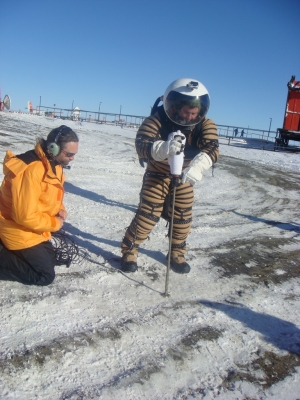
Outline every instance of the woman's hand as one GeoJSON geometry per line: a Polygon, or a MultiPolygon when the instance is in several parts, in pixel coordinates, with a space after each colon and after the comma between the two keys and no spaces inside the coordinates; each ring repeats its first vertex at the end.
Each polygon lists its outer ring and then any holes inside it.
{"type": "Polygon", "coordinates": [[[57,216],[63,220],[64,221],[66,220],[68,213],[67,215],[67,211],[61,209],[58,213],[57,216]]]}

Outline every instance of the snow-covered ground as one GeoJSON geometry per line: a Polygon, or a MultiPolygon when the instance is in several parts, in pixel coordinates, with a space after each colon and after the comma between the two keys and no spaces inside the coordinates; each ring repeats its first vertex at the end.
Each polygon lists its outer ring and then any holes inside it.
{"type": "MultiPolygon", "coordinates": [[[[191,266],[190,274],[182,276],[170,272],[169,297],[164,297],[166,270],[165,256],[168,250],[166,221],[161,220],[141,248],[138,260],[139,272],[128,275],[119,272],[120,243],[137,207],[144,169],[140,167],[134,147],[135,129],[67,121],[80,137],[79,153],[67,175],[65,202],[69,215],[64,227],[74,238],[87,257],[79,263],[56,268],[57,276],[53,284],[47,287],[26,286],[13,282],[0,282],[1,334],[0,359],[0,398],[24,400],[93,399],[149,400],[174,399],[258,399],[295,400],[300,398],[300,277],[299,154],[249,149],[246,144],[226,145],[226,140],[221,140],[221,156],[213,174],[209,171],[195,187],[196,195],[192,231],[189,236],[187,258],[191,266]]],[[[46,136],[52,128],[65,123],[61,120],[22,114],[0,113],[0,160],[8,147],[16,154],[32,149],[37,136],[46,136]]]]}

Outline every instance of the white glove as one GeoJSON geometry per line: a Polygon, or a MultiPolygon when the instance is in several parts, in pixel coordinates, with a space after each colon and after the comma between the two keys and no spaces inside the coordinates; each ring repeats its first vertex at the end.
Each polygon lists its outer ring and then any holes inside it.
{"type": "Polygon", "coordinates": [[[182,138],[175,132],[174,131],[174,135],[177,135],[177,137],[167,141],[162,141],[162,140],[154,142],[152,147],[151,150],[151,154],[154,160],[158,161],[162,161],[169,157],[170,156],[174,155],[179,154],[184,150],[184,146],[182,142],[182,138]]]}
{"type": "Polygon", "coordinates": [[[199,182],[202,178],[202,172],[209,169],[212,165],[212,161],[211,158],[205,153],[203,152],[194,157],[194,158],[189,166],[183,172],[181,179],[182,183],[184,183],[188,182],[192,185],[194,185],[198,180],[199,182]]]}

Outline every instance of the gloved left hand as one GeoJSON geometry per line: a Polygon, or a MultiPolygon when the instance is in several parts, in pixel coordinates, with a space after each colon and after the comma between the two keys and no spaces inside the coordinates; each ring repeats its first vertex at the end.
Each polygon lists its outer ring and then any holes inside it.
{"type": "Polygon", "coordinates": [[[194,158],[191,163],[183,172],[181,178],[181,182],[184,183],[188,182],[192,185],[194,185],[198,180],[199,182],[202,178],[202,174],[204,171],[209,169],[212,165],[212,161],[211,158],[205,153],[203,152],[194,157],[194,158]]]}

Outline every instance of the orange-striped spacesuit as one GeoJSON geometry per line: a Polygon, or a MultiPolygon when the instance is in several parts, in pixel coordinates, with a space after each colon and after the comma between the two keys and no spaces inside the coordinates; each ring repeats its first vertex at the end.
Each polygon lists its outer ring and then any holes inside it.
{"type": "MultiPolygon", "coordinates": [[[[169,133],[179,130],[186,136],[185,154],[183,170],[188,167],[195,156],[200,153],[205,153],[210,158],[212,165],[216,162],[219,156],[217,128],[213,121],[204,117],[198,125],[188,126],[180,126],[169,119],[164,110],[163,106],[160,106],[155,114],[145,119],[138,131],[135,142],[138,158],[147,160],[147,166],[140,195],[140,203],[136,214],[126,232],[121,245],[122,259],[123,263],[122,268],[126,273],[126,266],[136,262],[139,245],[146,239],[161,216],[167,195],[173,193],[172,182],[168,160],[156,161],[150,153],[154,142],[160,140],[168,140],[169,133]],[[125,269],[123,266],[125,260],[125,269]]],[[[187,182],[176,187],[175,210],[173,224],[171,258],[185,263],[184,255],[186,251],[186,239],[190,231],[192,219],[192,208],[194,200],[194,193],[193,186],[187,182]]],[[[168,213],[170,218],[172,209],[170,203],[168,213]]]]}

